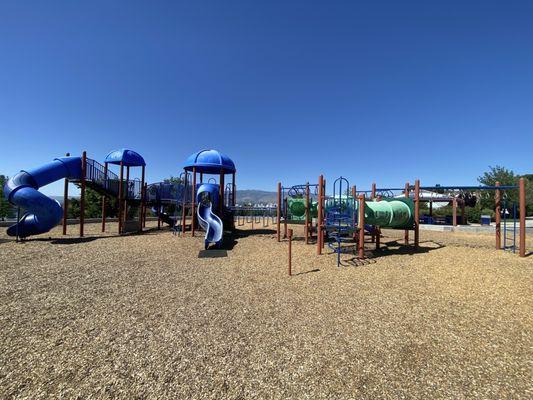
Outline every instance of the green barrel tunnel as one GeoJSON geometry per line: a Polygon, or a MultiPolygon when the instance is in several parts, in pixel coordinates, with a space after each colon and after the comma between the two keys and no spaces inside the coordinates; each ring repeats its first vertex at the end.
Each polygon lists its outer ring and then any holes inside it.
{"type": "MultiPolygon", "coordinates": [[[[408,229],[413,227],[414,221],[414,203],[412,199],[408,198],[383,198],[379,201],[365,201],[365,224],[385,228],[408,229]]],[[[344,196],[340,199],[340,203],[342,212],[347,214],[358,213],[359,207],[359,201],[353,201],[353,197],[349,196],[344,196]]],[[[326,212],[336,204],[339,205],[339,199],[328,199],[326,202],[326,212]]]]}

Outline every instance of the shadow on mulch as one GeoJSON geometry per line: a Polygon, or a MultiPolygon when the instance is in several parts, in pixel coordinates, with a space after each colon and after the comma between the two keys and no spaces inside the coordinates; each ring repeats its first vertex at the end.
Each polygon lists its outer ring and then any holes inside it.
{"type": "Polygon", "coordinates": [[[214,258],[227,257],[227,250],[219,249],[210,249],[206,250],[203,250],[199,251],[198,258],[214,258]]]}
{"type": "Polygon", "coordinates": [[[276,233],[276,230],[270,229],[258,229],[242,230],[238,230],[238,228],[235,232],[235,237],[242,238],[255,235],[271,235],[276,233]]]}
{"type": "Polygon", "coordinates": [[[293,276],[309,274],[310,273],[320,272],[320,269],[318,268],[315,269],[307,271],[304,271],[292,274],[293,276]]]}
{"type": "MultiPolygon", "coordinates": [[[[11,241],[12,240],[6,239],[0,239],[0,244],[7,243],[11,241]]],[[[14,239],[13,241],[15,241],[14,239]]]]}
{"type": "MultiPolygon", "coordinates": [[[[376,262],[371,260],[376,258],[394,255],[408,255],[428,253],[428,252],[446,247],[444,244],[432,241],[420,242],[418,249],[415,249],[413,244],[406,245],[396,240],[388,242],[382,242],[379,251],[370,246],[375,246],[375,243],[365,241],[365,259],[361,259],[355,256],[348,260],[342,260],[340,265],[351,266],[359,266],[366,265],[376,262]],[[424,243],[428,244],[432,244],[432,246],[424,246],[424,243]]],[[[356,244],[348,244],[342,246],[341,254],[354,254],[357,249],[356,244]]]]}
{"type": "Polygon", "coordinates": [[[446,247],[444,244],[431,241],[420,242],[417,250],[413,244],[407,245],[401,243],[397,240],[393,241],[380,244],[382,245],[379,250],[372,250],[372,258],[376,258],[393,255],[407,255],[422,254],[426,253],[446,247]],[[429,243],[434,246],[423,246],[429,243]]]}

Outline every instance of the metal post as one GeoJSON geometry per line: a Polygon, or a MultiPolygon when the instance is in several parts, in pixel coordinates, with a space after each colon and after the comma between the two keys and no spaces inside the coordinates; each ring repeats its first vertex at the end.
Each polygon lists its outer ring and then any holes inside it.
{"type": "Polygon", "coordinates": [[[124,206],[124,214],[123,212],[124,218],[124,224],[126,223],[127,219],[128,208],[129,190],[129,182],[130,170],[130,166],[126,166],[126,183],[125,187],[124,206]]]}
{"type": "Polygon", "coordinates": [[[20,234],[19,230],[20,228],[20,211],[21,211],[20,207],[21,206],[17,207],[17,216],[16,233],[16,240],[17,244],[19,242],[20,234]]]}
{"type": "Polygon", "coordinates": [[[353,213],[352,217],[353,221],[353,227],[352,225],[353,231],[353,240],[355,241],[357,238],[357,230],[355,224],[356,219],[355,212],[356,214],[355,208],[356,210],[357,197],[356,186],[352,186],[351,192],[353,200],[353,213]]]}
{"type": "Polygon", "coordinates": [[[182,236],[186,235],[185,234],[186,220],[187,195],[188,193],[187,186],[188,188],[188,175],[187,171],[185,171],[184,190],[182,206],[182,236]]]}
{"type": "Polygon", "coordinates": [[[372,183],[371,195],[371,199],[374,200],[376,196],[376,183],[374,183],[376,182],[372,183]]]}
{"type": "MultiPolygon", "coordinates": [[[[144,229],[146,226],[146,213],[147,205],[145,200],[145,202],[143,208],[143,220],[142,225],[144,229]]],[[[147,193],[147,183],[145,183],[144,187],[145,197],[147,193]]],[[[144,198],[146,199],[146,197],[144,198]]]]}
{"type": "Polygon", "coordinates": [[[288,272],[289,276],[292,276],[292,243],[293,233],[293,229],[289,229],[288,232],[288,272]]]}
{"type": "Polygon", "coordinates": [[[118,225],[118,230],[119,234],[122,234],[123,218],[123,197],[124,199],[123,192],[123,180],[124,166],[122,160],[120,163],[119,185],[119,198],[118,200],[119,204],[118,225]]]}
{"type": "MultiPolygon", "coordinates": [[[[101,231],[105,233],[106,217],[106,196],[104,193],[102,196],[102,212],[102,219],[101,224],[102,222],[101,231]]],[[[107,189],[108,164],[106,161],[104,164],[104,188],[107,189]]]]}
{"type": "MultiPolygon", "coordinates": [[[[191,198],[192,204],[192,211],[191,232],[191,236],[195,237],[195,227],[196,207],[196,192],[195,194],[196,188],[196,167],[193,167],[193,173],[192,171],[193,176],[192,181],[192,200],[191,198]]],[[[219,203],[220,202],[224,200],[219,199],[219,203]]]]}
{"type": "Polygon", "coordinates": [[[520,247],[519,252],[519,257],[525,257],[526,253],[526,201],[525,184],[525,180],[522,176],[519,181],[519,200],[520,224],[519,228],[520,232],[519,247],[520,247]]]}
{"type": "MultiPolygon", "coordinates": [[[[501,249],[501,190],[496,188],[495,193],[495,231],[496,247],[497,251],[501,249]]],[[[498,187],[500,186],[500,182],[496,182],[494,186],[498,187]]]]}
{"type": "Polygon", "coordinates": [[[219,215],[222,219],[223,215],[224,198],[225,192],[225,176],[224,171],[225,170],[221,169],[219,183],[220,196],[219,203],[219,215]]]}
{"type": "Polygon", "coordinates": [[[414,225],[414,241],[415,249],[417,249],[418,251],[419,245],[419,225],[420,217],[419,219],[420,207],[420,181],[418,178],[415,182],[415,211],[414,220],[415,218],[414,225]]]}
{"type": "Polygon", "coordinates": [[[277,187],[277,237],[277,241],[280,242],[281,238],[281,229],[280,225],[281,215],[281,182],[278,182],[277,187]]]}
{"type": "Polygon", "coordinates": [[[454,197],[452,201],[452,223],[455,228],[457,225],[457,199],[454,197]]]}
{"type": "Polygon", "coordinates": [[[236,174],[237,173],[233,172],[232,177],[232,206],[235,207],[236,203],[236,174]]]}
{"type": "Polygon", "coordinates": [[[86,174],[86,150],[82,154],[82,174],[81,181],[80,204],[80,227],[79,236],[82,237],[84,236],[84,228],[85,208],[85,204],[86,174]]]}
{"type": "Polygon", "coordinates": [[[326,209],[325,211],[326,190],[326,180],[324,177],[323,181],[322,198],[322,217],[321,215],[322,221],[322,228],[323,228],[321,232],[321,249],[324,249],[325,245],[325,239],[324,241],[325,231],[324,225],[326,209]]]}
{"type": "Polygon", "coordinates": [[[307,181],[306,188],[306,198],[305,219],[305,227],[304,231],[305,237],[305,244],[308,244],[309,234],[310,213],[310,197],[309,184],[307,181]]]}
{"type": "Polygon", "coordinates": [[[365,194],[360,194],[358,198],[359,200],[359,232],[358,255],[359,258],[364,258],[364,242],[365,220],[365,194]]]}
{"type": "Polygon", "coordinates": [[[323,210],[323,179],[324,181],[323,175],[320,175],[318,181],[318,211],[317,215],[318,219],[317,224],[317,255],[321,255],[322,251],[322,242],[323,220],[322,216],[323,210]]]}
{"type": "Polygon", "coordinates": [[[144,189],[145,183],[145,167],[143,164],[141,172],[141,187],[140,185],[141,191],[141,204],[139,212],[139,230],[141,233],[143,226],[143,212],[145,200],[145,193],[144,189]]]}
{"type": "MultiPolygon", "coordinates": [[[[62,220],[63,225],[62,228],[63,228],[62,232],[63,236],[67,234],[67,229],[68,209],[68,188],[69,180],[65,177],[64,183],[64,187],[63,206],[63,222],[62,220]]],[[[70,157],[70,153],[66,153],[66,157],[70,157]]]]}
{"type": "MultiPolygon", "coordinates": [[[[404,231],[404,244],[407,245],[409,244],[409,231],[410,230],[406,229],[404,231]]],[[[404,190],[404,194],[406,198],[409,198],[409,194],[410,186],[409,182],[406,182],[404,190]]]]}
{"type": "Polygon", "coordinates": [[[286,197],[284,200],[284,238],[287,238],[287,233],[288,235],[287,228],[288,208],[288,200],[286,197]]]}

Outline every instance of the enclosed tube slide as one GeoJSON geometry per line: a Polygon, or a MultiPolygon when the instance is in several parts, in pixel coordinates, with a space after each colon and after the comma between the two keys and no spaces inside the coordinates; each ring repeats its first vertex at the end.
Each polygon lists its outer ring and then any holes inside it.
{"type": "MultiPolygon", "coordinates": [[[[407,198],[385,198],[379,201],[375,201],[365,202],[365,223],[371,225],[378,226],[384,228],[412,228],[414,221],[414,204],[412,200],[407,198]]],[[[358,208],[358,201],[357,203],[357,210],[358,208]]]]}
{"type": "Polygon", "coordinates": [[[205,231],[205,248],[207,249],[210,243],[216,243],[217,247],[220,247],[223,234],[223,224],[221,220],[217,215],[213,213],[212,209],[218,205],[219,197],[219,186],[215,184],[202,183],[197,190],[196,199],[198,203],[197,212],[198,220],[200,225],[205,231]]]}
{"type": "Polygon", "coordinates": [[[82,179],[81,157],[62,157],[40,167],[21,171],[8,180],[4,188],[4,194],[7,200],[12,204],[25,210],[25,213],[17,223],[9,227],[6,233],[10,236],[18,236],[22,238],[47,232],[57,225],[61,220],[63,215],[63,209],[59,203],[39,192],[38,188],[64,178],[75,180],[82,179]]]}
{"type": "MultiPolygon", "coordinates": [[[[365,226],[377,226],[383,228],[388,228],[407,229],[412,228],[414,221],[414,203],[412,199],[408,198],[399,197],[397,198],[384,198],[379,201],[365,201],[365,226]]],[[[357,215],[359,208],[359,201],[355,201],[355,210],[353,210],[354,201],[352,197],[343,196],[340,200],[328,199],[326,206],[326,211],[334,207],[340,208],[340,212],[349,215],[357,215]]]]}

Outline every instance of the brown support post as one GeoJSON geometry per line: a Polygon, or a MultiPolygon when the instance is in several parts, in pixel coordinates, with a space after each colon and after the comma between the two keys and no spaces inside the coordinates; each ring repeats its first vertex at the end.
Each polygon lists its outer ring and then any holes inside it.
{"type": "MultiPolygon", "coordinates": [[[[143,209],[143,223],[142,225],[144,229],[146,226],[146,211],[147,207],[146,200],[143,209]]],[[[147,183],[145,183],[144,188],[145,195],[146,197],[147,189],[147,183]]]]}
{"type": "Polygon", "coordinates": [[[415,222],[414,231],[414,241],[415,249],[419,249],[419,223],[420,217],[419,219],[420,203],[420,180],[417,179],[415,182],[415,213],[414,220],[415,218],[414,224],[415,222]]]}
{"type": "Polygon", "coordinates": [[[287,228],[288,230],[287,226],[288,208],[288,201],[286,197],[283,201],[284,201],[284,213],[285,217],[284,218],[284,239],[287,238],[287,233],[288,235],[287,228]]]}
{"type": "MultiPolygon", "coordinates": [[[[354,184],[351,189],[351,194],[353,198],[354,206],[354,211],[355,209],[356,204],[357,200],[356,187],[354,184]]],[[[354,229],[353,234],[353,240],[355,241],[357,238],[357,231],[356,226],[353,226],[354,229]]],[[[355,223],[355,215],[353,215],[354,221],[355,223]]]]}
{"type": "Polygon", "coordinates": [[[187,192],[188,180],[188,174],[186,170],[185,171],[185,181],[184,185],[185,187],[183,200],[182,205],[182,236],[186,235],[185,234],[186,222],[186,216],[187,198],[188,190],[187,192]]]}
{"type": "Polygon", "coordinates": [[[232,206],[235,206],[236,204],[236,176],[235,172],[233,172],[232,177],[232,206]]]}
{"type": "Polygon", "coordinates": [[[118,230],[119,234],[122,234],[123,216],[123,197],[124,199],[123,192],[123,180],[124,166],[122,160],[120,163],[119,185],[119,198],[118,200],[119,204],[118,225],[118,230]]]}
{"type": "Polygon", "coordinates": [[[463,198],[461,201],[461,223],[462,225],[466,225],[466,219],[465,221],[466,216],[465,209],[465,202],[463,198]]]}
{"type": "MultiPolygon", "coordinates": [[[[192,182],[192,200],[191,198],[192,204],[192,210],[191,215],[192,213],[191,230],[191,234],[194,238],[195,234],[195,226],[196,206],[196,192],[195,194],[196,188],[196,167],[193,167],[193,170],[192,175],[193,173],[192,182]]],[[[223,200],[219,199],[219,203],[223,200]]]]}
{"type": "Polygon", "coordinates": [[[281,182],[278,182],[277,187],[277,237],[277,241],[280,242],[281,240],[281,228],[280,224],[281,216],[281,182]]]}
{"type": "Polygon", "coordinates": [[[308,244],[309,232],[309,221],[310,223],[309,214],[310,208],[309,204],[310,198],[309,184],[307,181],[306,186],[306,198],[305,219],[305,226],[304,230],[305,240],[305,244],[308,244]]]}
{"type": "Polygon", "coordinates": [[[293,233],[293,229],[289,229],[288,232],[288,272],[289,276],[292,276],[292,243],[293,233]]]}
{"type": "Polygon", "coordinates": [[[322,225],[323,228],[321,232],[321,248],[324,249],[325,245],[324,234],[325,236],[324,220],[325,222],[325,209],[326,189],[326,180],[324,177],[323,181],[322,198],[322,225]]]}
{"type": "Polygon", "coordinates": [[[223,170],[221,170],[219,183],[220,183],[219,188],[220,192],[219,209],[219,214],[222,219],[225,199],[225,175],[223,170]]]}
{"type": "MultiPolygon", "coordinates": [[[[67,229],[68,209],[68,186],[69,182],[67,178],[65,178],[64,182],[64,186],[63,207],[63,219],[62,224],[63,224],[62,228],[63,228],[62,234],[65,235],[67,234],[67,229]]],[[[70,153],[66,153],[66,157],[70,157],[70,153]]]]}
{"type": "Polygon", "coordinates": [[[525,180],[522,176],[519,181],[519,209],[520,213],[519,220],[520,218],[519,224],[520,223],[519,229],[520,233],[519,246],[519,257],[525,257],[526,253],[526,201],[525,184],[525,180]]]}
{"type": "MultiPolygon", "coordinates": [[[[407,229],[405,229],[404,234],[404,244],[407,245],[409,244],[409,230],[407,229]]],[[[409,198],[409,194],[410,186],[409,182],[406,182],[404,192],[405,197],[408,198],[409,198]]]]}
{"type": "Polygon", "coordinates": [[[452,222],[454,227],[458,226],[457,225],[457,199],[454,197],[452,201],[452,222]]]}
{"type": "Polygon", "coordinates": [[[157,208],[157,229],[160,230],[161,228],[161,205],[162,204],[158,203],[157,208]]]}
{"type": "Polygon", "coordinates": [[[365,227],[364,229],[365,215],[365,196],[364,194],[360,194],[358,200],[359,198],[359,234],[358,253],[358,257],[362,259],[364,258],[364,235],[365,227]]]}
{"type": "Polygon", "coordinates": [[[143,226],[143,212],[145,201],[145,193],[144,189],[145,185],[145,167],[143,164],[141,174],[141,205],[139,211],[139,230],[141,233],[143,226]]]}
{"type": "Polygon", "coordinates": [[[127,220],[128,205],[127,204],[129,196],[129,182],[130,168],[128,165],[126,168],[126,183],[125,187],[124,206],[124,214],[123,212],[124,218],[124,225],[127,220]]]}
{"type": "MultiPolygon", "coordinates": [[[[379,250],[380,248],[380,241],[381,231],[379,227],[375,226],[374,228],[375,236],[376,250],[379,250]]],[[[378,195],[376,201],[379,202],[382,200],[382,196],[380,195],[378,195]]]]}
{"type": "MultiPolygon", "coordinates": [[[[376,183],[374,182],[372,183],[371,194],[371,200],[374,200],[376,196],[376,183]]],[[[376,229],[375,225],[373,231],[372,229],[371,239],[372,243],[376,242],[376,236],[375,231],[376,233],[376,229]]]]}
{"type": "Polygon", "coordinates": [[[85,207],[85,196],[86,182],[85,180],[87,163],[86,162],[86,150],[82,154],[82,174],[81,181],[80,204],[80,227],[79,236],[82,237],[84,236],[84,229],[85,207]]]}
{"type": "MultiPolygon", "coordinates": [[[[495,231],[496,247],[497,251],[501,249],[501,190],[496,188],[495,193],[495,231]]],[[[496,182],[494,186],[498,187],[500,186],[500,182],[496,182]]]]}
{"type": "MultiPolygon", "coordinates": [[[[102,217],[101,224],[102,224],[101,228],[101,232],[105,232],[106,218],[106,196],[104,193],[102,196],[102,203],[101,207],[102,217]]],[[[108,172],[108,164],[106,161],[104,164],[104,187],[106,187],[108,172]]]]}
{"type": "Polygon", "coordinates": [[[200,172],[200,183],[203,183],[203,172],[200,172]]]}

